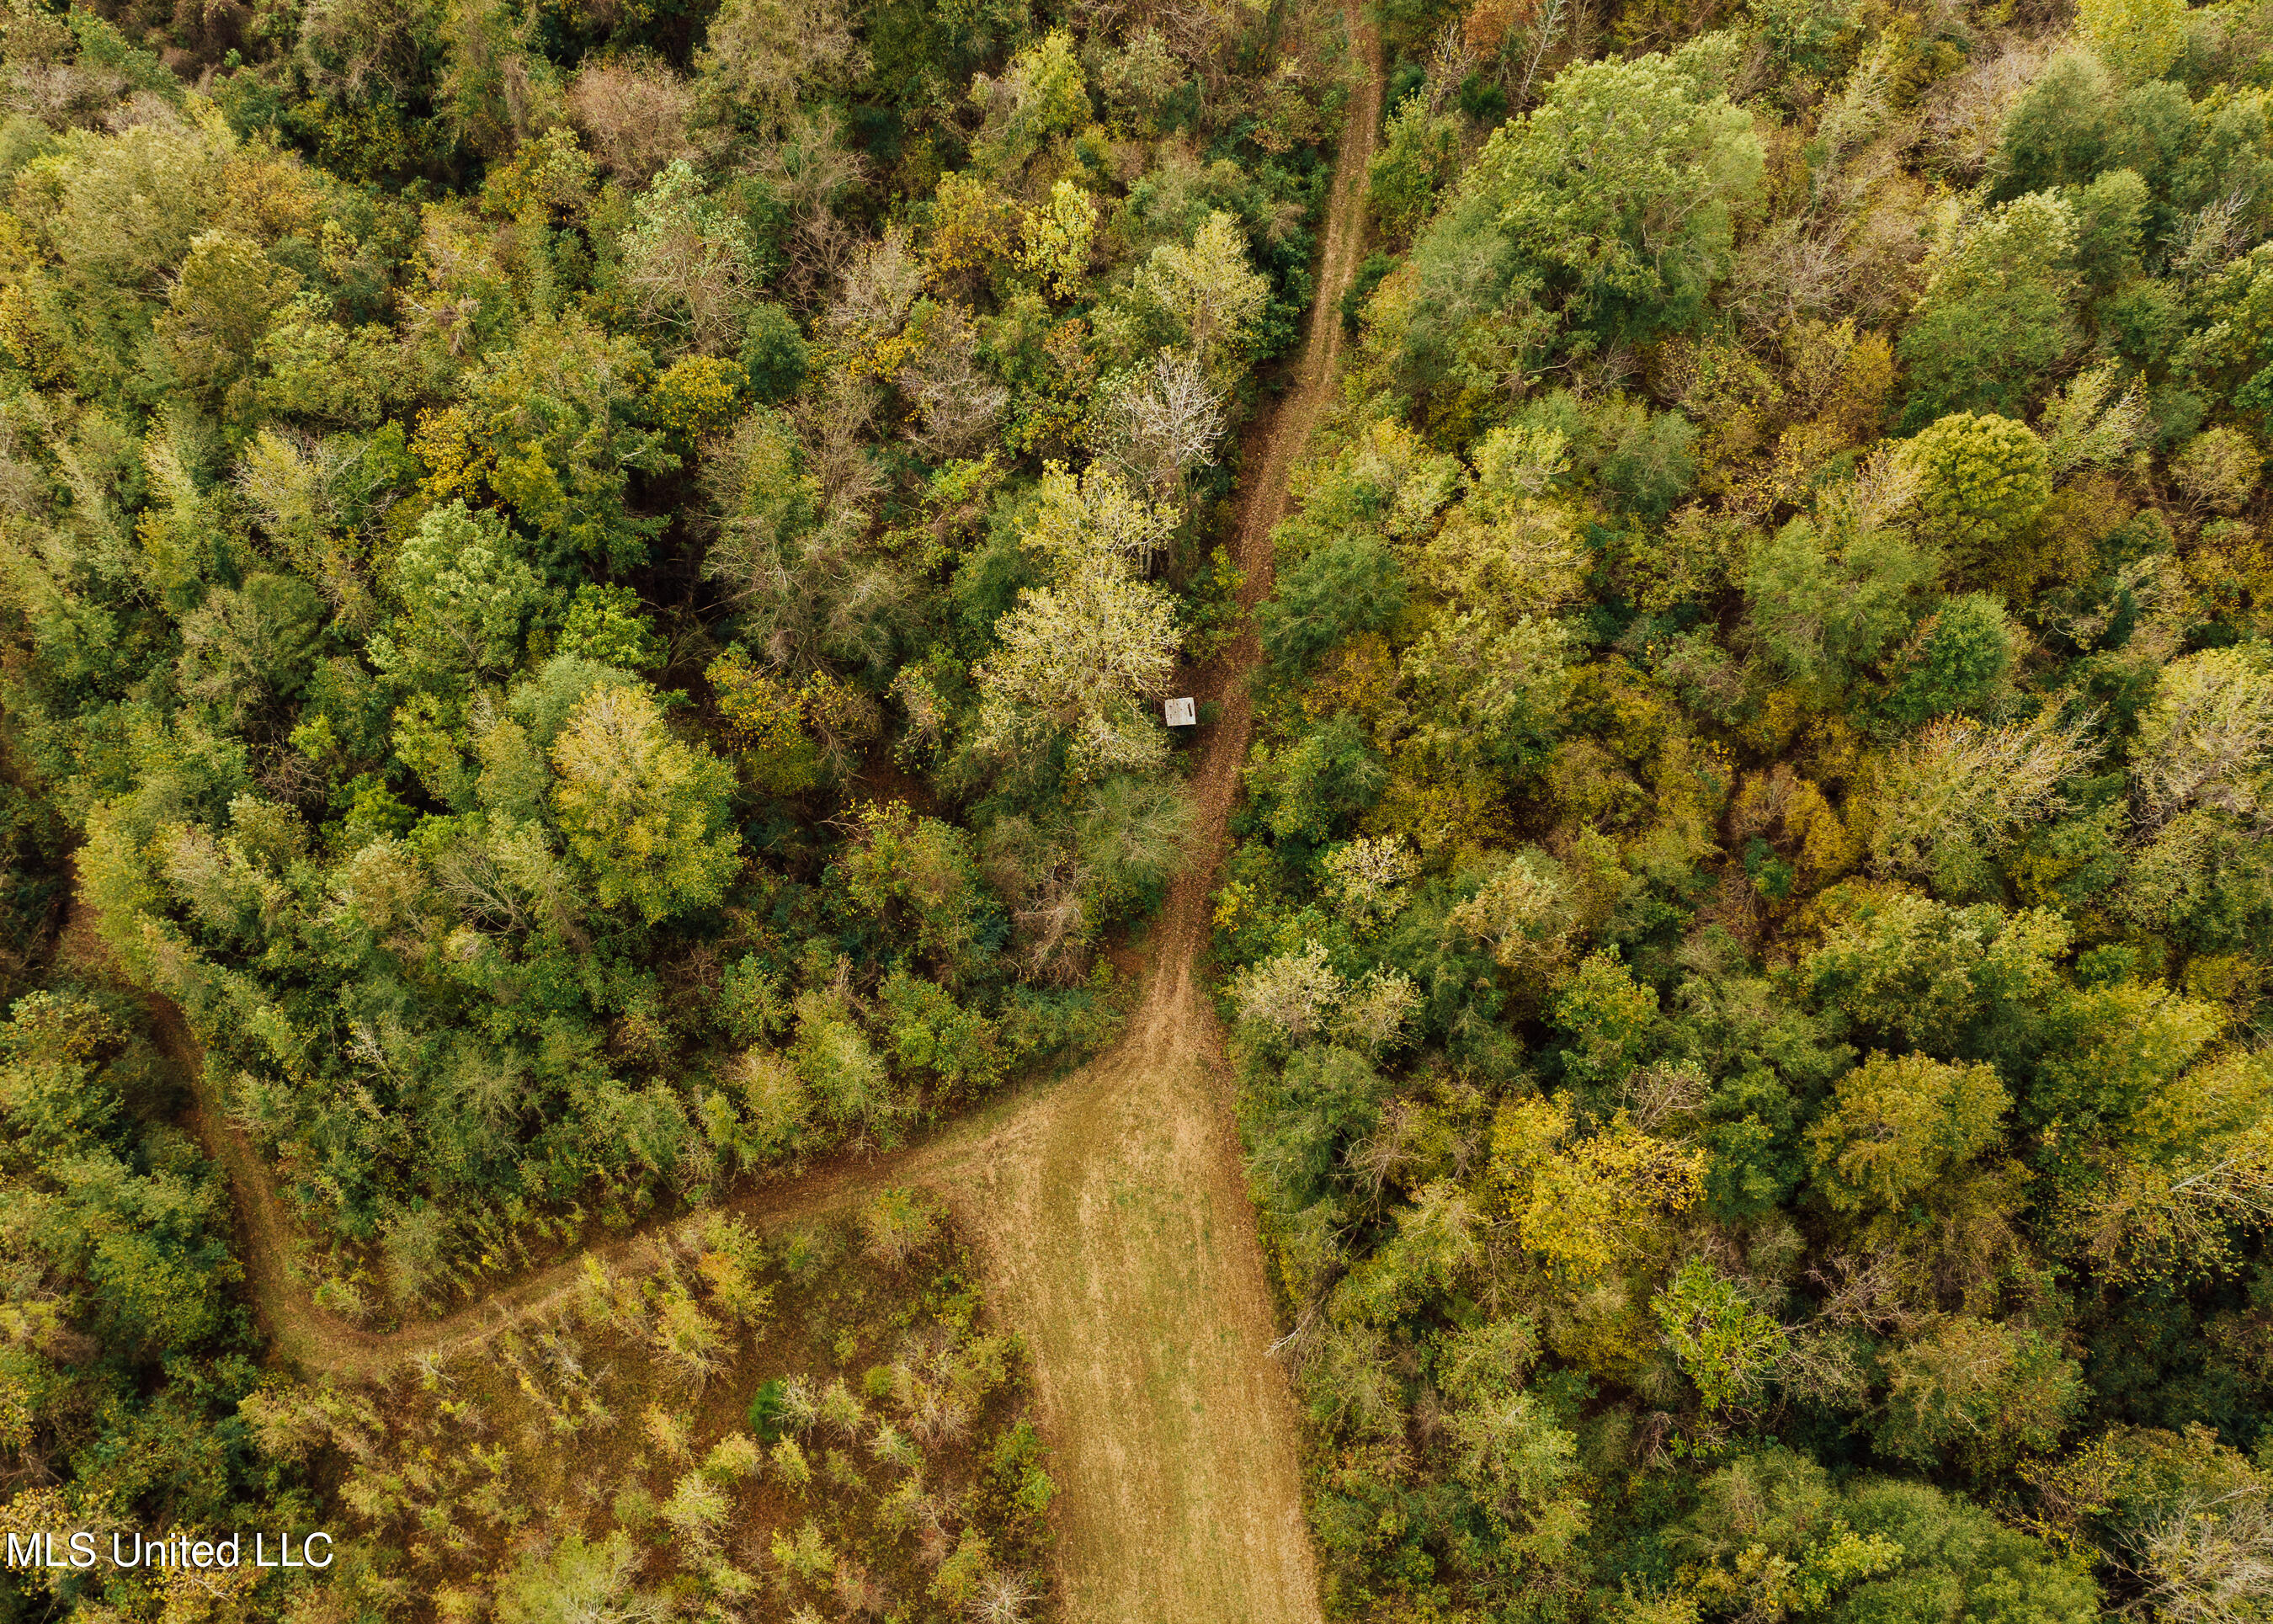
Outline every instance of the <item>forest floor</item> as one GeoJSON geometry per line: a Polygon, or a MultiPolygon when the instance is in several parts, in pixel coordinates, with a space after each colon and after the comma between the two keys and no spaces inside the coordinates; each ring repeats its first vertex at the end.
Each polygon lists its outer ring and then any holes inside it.
{"type": "MultiPolygon", "coordinates": [[[[1219,718],[1197,742],[1192,784],[1199,815],[1192,857],[1151,932],[1146,990],[1114,1049],[1061,1079],[1012,1090],[900,1152],[824,1164],[802,1177],[744,1190],[726,1205],[767,1225],[833,1210],[890,1184],[928,1188],[950,1203],[986,1259],[991,1303],[1031,1350],[1039,1425],[1058,1485],[1058,1574],[1067,1624],[1140,1624],[1178,1617],[1226,1624],[1314,1624],[1321,1613],[1302,1507],[1297,1417],[1285,1374],[1269,1351],[1275,1317],[1224,1080],[1223,1047],[1204,981],[1212,889],[1252,728],[1247,679],[1258,656],[1251,627],[1227,655],[1191,678],[1199,696],[1219,702],[1219,718]]],[[[192,1125],[227,1172],[237,1203],[240,1248],[257,1311],[281,1355],[312,1372],[361,1378],[411,1357],[460,1353],[580,1289],[581,1253],[536,1271],[462,1312],[385,1334],[360,1330],[314,1304],[261,1158],[206,1096],[195,1042],[177,1010],[154,999],[160,1042],[197,1088],[192,1125]]],[[[1360,259],[1366,175],[1381,114],[1378,41],[1352,3],[1346,11],[1359,71],[1340,141],[1306,345],[1287,390],[1246,440],[1239,553],[1249,609],[1271,590],[1272,528],[1287,511],[1288,473],[1332,398],[1343,332],[1338,306],[1360,259]]],[[[104,958],[84,907],[74,907],[62,951],[84,963],[104,958]]],[[[593,1249],[626,1260],[651,1243],[635,1236],[593,1249]]]]}

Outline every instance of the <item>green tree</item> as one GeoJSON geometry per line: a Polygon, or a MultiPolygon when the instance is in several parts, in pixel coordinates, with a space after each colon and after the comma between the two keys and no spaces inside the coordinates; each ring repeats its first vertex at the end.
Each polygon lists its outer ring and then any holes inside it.
{"type": "Polygon", "coordinates": [[[653,373],[652,357],[634,339],[611,333],[580,313],[529,320],[517,331],[510,346],[491,350],[467,376],[461,400],[424,418],[414,448],[431,470],[425,487],[437,501],[501,502],[531,538],[548,574],[565,580],[580,576],[588,560],[625,571],[644,560],[649,542],[667,523],[665,517],[634,511],[630,493],[634,475],[668,471],[678,464],[661,433],[646,424],[653,373]]]}
{"type": "Polygon", "coordinates": [[[1401,102],[1386,121],[1380,149],[1369,163],[1367,202],[1384,235],[1394,243],[1407,242],[1427,220],[1439,192],[1456,177],[1459,156],[1459,121],[1448,115],[1432,110],[1428,96],[1416,93],[1401,102]]]}
{"type": "Polygon", "coordinates": [[[249,369],[273,314],[291,297],[300,282],[296,274],[273,262],[256,243],[223,232],[206,232],[194,240],[169,293],[168,309],[156,321],[156,333],[183,379],[193,387],[217,396],[249,369]]]}
{"type": "Polygon", "coordinates": [[[2002,693],[2014,663],[2019,639],[1999,599],[1985,594],[1971,594],[1948,600],[1916,633],[1900,679],[1887,700],[1887,710],[1899,720],[1915,726],[1951,712],[1979,710],[2002,693]]]}
{"type": "Polygon", "coordinates": [[[1045,473],[1039,508],[1024,544],[1045,560],[1046,584],[1022,590],[1016,605],[995,623],[997,647],[974,671],[982,699],[975,744],[983,754],[1001,755],[1063,738],[1075,772],[1085,778],[1150,766],[1165,754],[1166,739],[1144,704],[1165,693],[1181,641],[1174,600],[1160,586],[1136,572],[1167,539],[1169,515],[1129,493],[1113,477],[1093,470],[1077,481],[1060,467],[1045,473]]]}
{"type": "Polygon", "coordinates": [[[1763,176],[1762,149],[1748,116],[1719,95],[1707,95],[1669,57],[1654,54],[1633,59],[1576,64],[1556,77],[1537,110],[1496,131],[1462,181],[1462,200],[1478,207],[1513,249],[1519,268],[1512,291],[1552,308],[1571,334],[1609,341],[1685,327],[1701,312],[1707,289],[1728,266],[1734,208],[1751,196],[1763,176]]]}
{"type": "Polygon", "coordinates": [[[579,702],[552,746],[555,812],[571,853],[591,878],[596,893],[605,906],[629,904],[649,923],[716,904],[740,866],[740,838],[729,816],[731,771],[704,748],[672,738],[652,692],[638,684],[608,683],[596,686],[579,702]]]}
{"type": "Polygon", "coordinates": [[[1564,1570],[1589,1525],[1591,1507],[1580,1493],[1574,1437],[1556,1425],[1533,1395],[1517,1393],[1482,1399],[1452,1412],[1446,1424],[1454,1454],[1452,1477],[1476,1500],[1497,1538],[1493,1545],[1478,1553],[1490,1575],[1507,1595],[1534,1586],[1551,1589],[1566,1581],[1564,1570]]]}
{"type": "Polygon", "coordinates": [[[1920,479],[1916,501],[1920,538],[1939,549],[1947,575],[1959,581],[1980,580],[2003,551],[2012,545],[2041,515],[2051,495],[2047,454],[2042,440],[2026,425],[2007,417],[1958,413],[1939,418],[1908,442],[1907,454],[1920,479]]]}
{"type": "Polygon", "coordinates": [[[1644,1050],[1659,1007],[1656,993],[1637,982],[1614,951],[1602,951],[1588,957],[1556,999],[1554,1026],[1570,1040],[1562,1059],[1567,1072],[1582,1082],[1622,1083],[1644,1050]]]}
{"type": "Polygon", "coordinates": [[[982,941],[994,911],[974,861],[969,834],[940,819],[917,816],[904,802],[864,807],[857,815],[857,834],[841,863],[847,899],[902,939],[912,938],[915,950],[936,976],[950,988],[984,972],[982,941]]]}
{"type": "Polygon", "coordinates": [[[1384,628],[1405,605],[1406,588],[1395,553],[1378,537],[1360,533],[1329,544],[1307,556],[1280,575],[1272,594],[1257,613],[1257,628],[1264,654],[1285,673],[1299,672],[1349,635],[1384,628]]]}
{"type": "Polygon", "coordinates": [[[1700,1484],[1698,1507],[1671,1531],[1670,1545],[1701,1567],[1692,1593],[1716,1616],[1781,1619],[1796,1613],[1845,1624],[1946,1619],[1953,1612],[1993,1624],[2084,1624],[2100,1614],[2100,1598],[2084,1559],[2001,1526],[1987,1511],[1928,1485],[1865,1478],[1837,1489],[1821,1466],[1788,1449],[1777,1447],[1738,1457],[1700,1484]]]}
{"type": "Polygon", "coordinates": [[[589,584],[577,588],[568,607],[556,645],[560,652],[631,673],[649,671],[663,663],[664,650],[649,620],[640,613],[639,594],[628,587],[589,584]]]}
{"type": "Polygon", "coordinates": [[[369,644],[371,661],[381,673],[402,683],[453,690],[508,669],[521,659],[522,636],[542,602],[541,583],[497,514],[470,512],[461,500],[427,512],[389,568],[388,585],[402,609],[369,644]]]}
{"type": "Polygon", "coordinates": [[[1951,1315],[1923,1335],[1903,1342],[1881,1356],[1889,1385],[1885,1411],[1873,1433],[1879,1449],[1893,1457],[1927,1465],[1952,1454],[1985,1477],[2026,1453],[2050,1454],[2083,1402],[2081,1368],[2040,1332],[2008,1323],[1951,1315]]]}
{"type": "Polygon", "coordinates": [[[793,316],[779,304],[769,301],[754,304],[746,319],[739,357],[751,392],[761,404],[780,404],[795,395],[806,379],[810,351],[793,316]]]}
{"type": "Polygon", "coordinates": [[[2183,0],[2082,0],[2077,18],[2083,36],[2119,80],[2127,85],[2159,78],[2170,69],[2186,46],[2187,9],[2183,0]]]}
{"type": "Polygon", "coordinates": [[[1762,1395],[1783,1343],[1780,1327],[1771,1317],[1749,1300],[1737,1284],[1699,1259],[1685,1264],[1652,1304],[1668,1346],[1699,1391],[1708,1415],[1743,1405],[1762,1395]]]}
{"type": "Polygon", "coordinates": [[[1857,523],[1841,512],[1824,523],[1794,518],[1756,550],[1743,580],[1747,612],[1768,654],[1790,677],[1837,692],[1879,658],[1910,625],[1918,597],[1935,577],[1936,560],[1895,528],[1867,512],[1857,523]]]}
{"type": "Polygon", "coordinates": [[[1018,259],[1020,268],[1036,277],[1056,298],[1072,298],[1085,283],[1099,214],[1095,199],[1068,180],[1056,181],[1046,205],[1025,214],[1022,231],[1024,242],[1018,259]]]}
{"type": "Polygon", "coordinates": [[[2115,87],[2099,60],[2089,52],[2070,50],[2053,59],[2011,109],[1999,134],[1997,159],[1999,192],[2007,197],[2092,182],[2104,167],[2116,136],[2115,87]]]}
{"type": "Polygon", "coordinates": [[[1049,140],[1079,131],[1093,117],[1090,92],[1073,36],[1061,27],[1016,52],[1000,78],[974,80],[971,99],[984,109],[985,124],[973,154],[989,175],[1007,180],[1016,175],[1049,140]]]}
{"type": "Polygon", "coordinates": [[[593,1543],[572,1532],[549,1553],[529,1553],[499,1588],[498,1615],[504,1624],[648,1624],[667,1619],[674,1610],[669,1598],[643,1592],[635,1585],[641,1559],[628,1535],[619,1530],[593,1543]]]}
{"type": "Polygon", "coordinates": [[[2075,287],[2076,220],[2068,203],[2053,192],[2028,193],[1977,217],[1959,208],[1945,218],[1929,284],[1896,349],[1909,372],[1909,389],[1902,425],[1911,431],[1954,413],[1973,411],[2019,416],[2040,380],[2074,345],[2078,333],[2069,304],[2075,287]]]}
{"type": "Polygon", "coordinates": [[[1247,357],[1269,298],[1270,282],[1250,267],[1245,241],[1231,216],[1219,211],[1210,213],[1188,245],[1171,243],[1155,248],[1137,276],[1137,290],[1163,313],[1180,339],[1219,381],[1236,372],[1247,357]]]}

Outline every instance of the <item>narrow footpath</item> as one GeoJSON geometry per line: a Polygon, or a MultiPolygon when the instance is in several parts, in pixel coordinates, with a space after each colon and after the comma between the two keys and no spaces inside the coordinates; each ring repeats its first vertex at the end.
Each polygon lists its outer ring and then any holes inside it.
{"type": "MultiPolygon", "coordinates": [[[[889,1184],[927,1187],[949,1203],[986,1259],[992,1303],[1032,1351],[1039,1422],[1060,1487],[1058,1565],[1068,1624],[1317,1624],[1321,1612],[1302,1505],[1296,1416],[1283,1371],[1268,1354],[1275,1320],[1230,1110],[1221,1038],[1202,980],[1214,886],[1252,726],[1247,680],[1258,658],[1252,629],[1199,681],[1220,710],[1195,763],[1198,857],[1174,886],[1153,932],[1146,992],[1115,1048],[1061,1081],[1013,1092],[903,1152],[742,1192],[727,1204],[764,1222],[831,1210],[889,1184]]],[[[260,1158],[202,1096],[193,1124],[230,1177],[254,1304],[282,1357],[350,1380],[416,1357],[460,1353],[578,1289],[581,1254],[539,1270],[464,1311],[387,1334],[360,1331],[313,1304],[260,1158]]],[[[1380,117],[1379,43],[1353,0],[1345,13],[1359,71],[1337,159],[1306,348],[1291,386],[1248,447],[1239,548],[1249,609],[1272,588],[1271,530],[1287,511],[1288,474],[1332,398],[1342,335],[1338,306],[1354,275],[1362,240],[1365,178],[1380,117]]],[[[177,1010],[154,999],[161,1043],[191,1079],[203,1075],[196,1045],[177,1010]]],[[[87,961],[102,957],[85,908],[75,908],[63,951],[87,961]]],[[[636,1236],[595,1249],[614,1258],[648,1244],[636,1236]]]]}

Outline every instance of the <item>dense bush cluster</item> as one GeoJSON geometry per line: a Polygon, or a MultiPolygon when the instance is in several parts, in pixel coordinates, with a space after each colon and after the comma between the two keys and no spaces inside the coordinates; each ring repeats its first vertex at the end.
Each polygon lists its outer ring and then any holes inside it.
{"type": "Polygon", "coordinates": [[[1261,724],[1217,915],[1250,1159],[1309,1430],[1310,1505],[1334,1617],[1939,1620],[2240,1619],[2262,1613],[2273,1427],[2273,1066],[2259,1029],[2273,956],[2273,681],[2262,529],[2273,153],[2261,8],[2087,0],[2074,18],[2055,8],[1385,6],[1395,94],[1370,180],[1375,237],[1339,416],[1304,470],[1262,623],[1261,724]]]}

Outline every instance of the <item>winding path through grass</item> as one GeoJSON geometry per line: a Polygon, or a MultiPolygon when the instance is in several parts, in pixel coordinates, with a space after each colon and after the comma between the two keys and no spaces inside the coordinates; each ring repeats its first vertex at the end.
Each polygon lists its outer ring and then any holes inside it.
{"type": "MultiPolygon", "coordinates": [[[[1014,1092],[900,1152],[741,1192],[729,1205],[764,1221],[829,1210],[887,1184],[922,1185],[950,1202],[987,1260],[994,1304],[1031,1349],[1040,1423],[1061,1486],[1059,1568],[1069,1624],[1313,1624],[1321,1614],[1302,1507],[1296,1417],[1282,1372],[1268,1354],[1274,1317],[1222,1077],[1222,1044],[1200,978],[1209,933],[1208,904],[1252,727],[1246,679],[1258,658],[1251,629],[1198,684],[1221,708],[1196,762],[1199,860],[1178,881],[1152,933],[1146,993],[1115,1048],[1064,1079],[1014,1092]]],[[[315,1305],[292,1260],[296,1251],[260,1158],[201,1094],[194,1126],[230,1177],[254,1304],[281,1355],[311,1370],[358,1377],[415,1356],[459,1353],[578,1288],[579,1257],[540,1270],[459,1313],[383,1335],[359,1330],[315,1305]]],[[[1271,530],[1287,511],[1288,473],[1331,398],[1342,337],[1338,307],[1358,263],[1366,171],[1380,117],[1379,45],[1353,2],[1346,11],[1360,76],[1340,141],[1307,343],[1291,387],[1249,442],[1239,547],[1249,608],[1271,590],[1271,530]]],[[[161,1045],[192,1079],[202,1077],[194,1041],[176,1010],[154,1000],[161,1045]]],[[[64,951],[99,958],[85,909],[75,910],[64,951]]],[[[596,1249],[621,1256],[648,1244],[634,1237],[596,1249]]]]}

